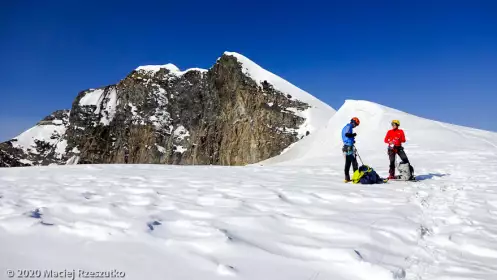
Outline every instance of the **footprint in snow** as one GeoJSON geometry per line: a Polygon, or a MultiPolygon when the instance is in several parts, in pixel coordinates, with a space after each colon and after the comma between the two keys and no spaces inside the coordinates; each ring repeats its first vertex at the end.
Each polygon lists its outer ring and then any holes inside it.
{"type": "Polygon", "coordinates": [[[96,194],[91,192],[84,192],[83,194],[82,192],[83,197],[88,200],[92,199],[96,194]]]}
{"type": "Polygon", "coordinates": [[[148,223],[147,224],[147,225],[150,231],[152,231],[156,228],[154,227],[162,224],[158,221],[153,221],[148,223]]]}
{"type": "Polygon", "coordinates": [[[404,269],[400,268],[395,271],[391,271],[392,273],[393,278],[396,279],[405,279],[406,275],[406,273],[404,269]]]}
{"type": "Polygon", "coordinates": [[[236,269],[232,266],[223,264],[219,264],[217,268],[217,273],[222,275],[229,276],[236,276],[236,269]]]}
{"type": "Polygon", "coordinates": [[[54,223],[48,220],[43,218],[44,215],[38,207],[37,209],[36,209],[32,211],[27,213],[29,217],[37,219],[41,219],[40,224],[47,226],[53,226],[54,224],[54,223]]]}
{"type": "Polygon", "coordinates": [[[39,219],[41,219],[43,214],[41,212],[39,208],[36,209],[28,213],[28,216],[32,218],[39,219]]]}

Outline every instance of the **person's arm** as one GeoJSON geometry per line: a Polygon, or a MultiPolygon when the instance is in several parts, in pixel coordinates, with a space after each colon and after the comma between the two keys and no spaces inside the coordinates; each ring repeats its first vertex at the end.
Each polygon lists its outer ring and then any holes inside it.
{"type": "Polygon", "coordinates": [[[384,142],[388,144],[390,143],[390,131],[388,131],[385,137],[384,142]]]}
{"type": "Polygon", "coordinates": [[[403,143],[407,142],[406,141],[405,135],[403,129],[401,132],[401,142],[403,143]]]}
{"type": "Polygon", "coordinates": [[[352,125],[349,125],[348,130],[345,134],[346,137],[350,138],[354,138],[356,135],[356,133],[353,133],[352,125]]]}

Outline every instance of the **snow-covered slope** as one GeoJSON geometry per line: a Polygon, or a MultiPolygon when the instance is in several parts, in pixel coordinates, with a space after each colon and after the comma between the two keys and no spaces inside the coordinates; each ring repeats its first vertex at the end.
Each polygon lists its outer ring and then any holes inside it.
{"type": "Polygon", "coordinates": [[[317,159],[321,158],[325,161],[332,157],[341,157],[342,142],[341,137],[341,130],[349,122],[352,117],[358,117],[361,121],[361,125],[354,130],[358,134],[356,145],[360,153],[364,159],[383,157],[386,150],[384,139],[386,133],[391,127],[390,123],[394,119],[400,120],[401,128],[405,131],[407,139],[406,148],[414,157],[417,153],[430,152],[437,155],[446,151],[473,151],[480,152],[497,150],[497,134],[472,128],[458,126],[430,120],[419,117],[374,103],[366,101],[347,100],[344,104],[328,122],[325,127],[309,137],[298,142],[289,149],[283,155],[267,160],[265,164],[285,162],[291,164],[307,163],[310,159],[317,164],[323,163],[317,159]]]}
{"type": "Polygon", "coordinates": [[[60,141],[60,136],[64,134],[66,129],[62,124],[54,125],[56,124],[49,124],[47,125],[38,125],[29,129],[18,136],[14,138],[13,144],[15,148],[16,147],[23,149],[27,152],[34,153],[38,153],[36,141],[42,141],[53,146],[55,146],[55,150],[59,155],[65,153],[65,144],[63,144],[64,140],[60,141]]]}
{"type": "Polygon", "coordinates": [[[65,110],[66,111],[57,111],[45,118],[33,127],[27,130],[11,140],[10,141],[13,147],[23,152],[15,156],[23,158],[19,161],[25,164],[48,164],[47,162],[51,160],[56,161],[60,161],[65,153],[66,153],[67,141],[64,136],[66,132],[69,120],[69,111],[65,110]]]}

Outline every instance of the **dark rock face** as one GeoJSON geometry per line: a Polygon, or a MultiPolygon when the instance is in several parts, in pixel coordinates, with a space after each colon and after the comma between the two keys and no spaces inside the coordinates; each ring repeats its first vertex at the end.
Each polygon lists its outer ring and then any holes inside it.
{"type": "Polygon", "coordinates": [[[15,167],[30,166],[27,164],[25,164],[21,162],[22,159],[25,155],[22,150],[14,148],[10,142],[6,142],[4,143],[0,143],[0,167],[15,167]]]}
{"type": "Polygon", "coordinates": [[[185,72],[166,67],[155,70],[141,69],[135,70],[117,84],[98,89],[87,90],[79,93],[73,103],[71,111],[57,111],[40,122],[36,129],[54,125],[54,132],[50,134],[50,140],[42,139],[34,140],[30,148],[16,148],[16,139],[0,144],[0,166],[22,166],[21,159],[32,161],[32,165],[62,164],[67,161],[83,163],[124,163],[124,155],[129,154],[129,163],[187,164],[243,165],[260,161],[279,154],[284,149],[299,139],[296,131],[305,120],[294,112],[306,110],[309,106],[273,88],[271,84],[264,82],[260,85],[243,73],[241,65],[235,57],[224,54],[210,70],[192,70],[185,72]]]}

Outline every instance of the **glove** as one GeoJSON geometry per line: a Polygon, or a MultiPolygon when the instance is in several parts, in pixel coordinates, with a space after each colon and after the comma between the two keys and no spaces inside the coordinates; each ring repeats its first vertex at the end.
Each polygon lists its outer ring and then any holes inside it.
{"type": "Polygon", "coordinates": [[[356,137],[356,135],[358,134],[354,133],[353,132],[352,137],[356,137]]]}

